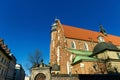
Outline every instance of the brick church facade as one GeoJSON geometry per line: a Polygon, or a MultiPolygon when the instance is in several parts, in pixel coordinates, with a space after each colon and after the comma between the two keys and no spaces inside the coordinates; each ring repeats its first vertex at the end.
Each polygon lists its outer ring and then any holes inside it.
{"type": "Polygon", "coordinates": [[[51,32],[50,52],[50,65],[52,68],[51,73],[54,74],[106,74],[111,70],[116,73],[116,69],[119,73],[120,71],[119,65],[120,63],[120,49],[119,51],[120,45],[120,37],[108,34],[105,31],[102,27],[101,25],[100,30],[100,32],[93,31],[80,28],[77,28],[72,26],[64,25],[60,23],[60,20],[56,20],[54,24],[52,25],[51,32]],[[111,67],[108,66],[113,66],[111,67]]]}

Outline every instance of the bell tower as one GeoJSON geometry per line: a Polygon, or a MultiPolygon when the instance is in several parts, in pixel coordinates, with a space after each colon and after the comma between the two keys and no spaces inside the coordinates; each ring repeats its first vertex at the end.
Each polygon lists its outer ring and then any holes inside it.
{"type": "Polygon", "coordinates": [[[56,50],[55,46],[56,42],[57,34],[58,20],[59,19],[55,19],[55,21],[52,25],[51,30],[51,38],[50,42],[51,40],[50,45],[50,64],[51,66],[55,64],[57,60],[56,50]]]}

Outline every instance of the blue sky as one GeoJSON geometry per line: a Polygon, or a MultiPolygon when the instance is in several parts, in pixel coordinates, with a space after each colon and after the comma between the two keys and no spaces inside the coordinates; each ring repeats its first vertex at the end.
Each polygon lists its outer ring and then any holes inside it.
{"type": "Polygon", "coordinates": [[[25,64],[26,66],[27,62],[29,53],[33,53],[36,49],[38,49],[43,53],[44,61],[45,63],[49,63],[49,57],[50,47],[49,49],[50,43],[50,30],[51,26],[54,21],[55,17],[56,18],[60,19],[61,23],[64,24],[79,27],[97,31],[99,31],[99,24],[102,24],[103,26],[106,30],[108,34],[112,34],[115,35],[120,36],[120,30],[119,32],[120,22],[120,0],[57,0],[59,1],[55,0],[1,0],[0,3],[0,37],[4,39],[5,42],[11,50],[11,51],[15,56],[17,59],[17,63],[18,63],[22,64],[26,71],[25,64]]]}

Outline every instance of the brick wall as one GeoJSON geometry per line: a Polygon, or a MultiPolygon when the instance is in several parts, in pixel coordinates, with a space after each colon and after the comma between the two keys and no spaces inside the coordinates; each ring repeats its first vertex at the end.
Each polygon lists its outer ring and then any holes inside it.
{"type": "MultiPolygon", "coordinates": [[[[65,49],[69,48],[73,48],[71,46],[71,42],[74,42],[76,46],[76,48],[74,49],[80,50],[84,50],[84,47],[85,43],[88,45],[89,51],[92,51],[94,47],[97,43],[90,41],[79,40],[75,39],[67,38],[64,36],[64,32],[60,23],[58,23],[57,26],[56,31],[51,32],[51,37],[50,52],[50,64],[51,66],[57,63],[59,66],[60,64],[60,74],[68,74],[67,67],[67,62],[71,63],[70,64],[72,63],[70,59],[70,57],[72,54],[65,49]],[[59,46],[60,50],[59,50],[60,52],[59,61],[57,60],[58,56],[57,54],[58,54],[57,50],[59,46]]],[[[76,69],[79,69],[80,67],[81,66],[76,66],[76,69]]],[[[81,71],[78,71],[79,74],[81,74],[81,71]]],[[[74,72],[75,75],[75,70],[71,72],[74,72]]],[[[73,55],[74,57],[76,56],[74,55],[73,55]]]]}

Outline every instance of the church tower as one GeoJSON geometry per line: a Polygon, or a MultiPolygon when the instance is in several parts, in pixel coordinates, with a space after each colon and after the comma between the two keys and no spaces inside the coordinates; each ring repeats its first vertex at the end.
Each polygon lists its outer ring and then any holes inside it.
{"type": "Polygon", "coordinates": [[[57,35],[57,30],[58,20],[54,20],[56,21],[52,24],[51,33],[51,38],[50,42],[51,40],[50,44],[51,42],[50,47],[50,64],[51,66],[57,63],[57,59],[56,48],[55,49],[56,45],[56,41],[57,35]]]}

